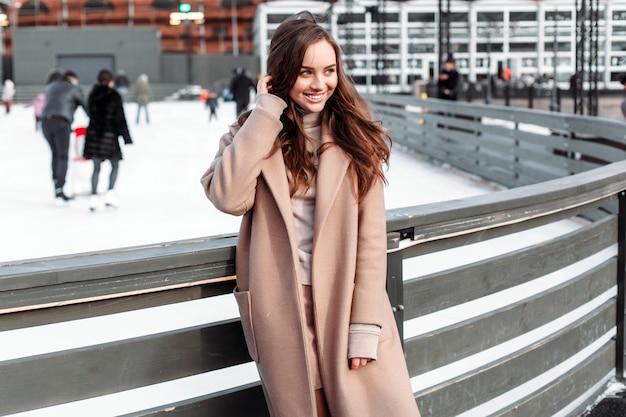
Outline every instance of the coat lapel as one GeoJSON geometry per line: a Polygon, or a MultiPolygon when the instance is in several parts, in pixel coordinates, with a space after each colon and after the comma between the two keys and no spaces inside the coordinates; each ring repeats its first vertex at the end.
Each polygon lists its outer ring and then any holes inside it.
{"type": "Polygon", "coordinates": [[[297,241],[294,228],[293,215],[293,210],[291,204],[289,186],[287,179],[286,170],[281,150],[280,149],[269,157],[262,168],[262,174],[272,194],[277,205],[282,218],[286,226],[289,239],[293,247],[297,249],[297,241]]]}
{"type": "MultiPolygon", "coordinates": [[[[348,170],[350,159],[339,146],[329,146],[320,156],[316,187],[316,201],[314,227],[314,241],[316,243],[318,235],[324,224],[340,187],[348,170]]],[[[269,157],[262,169],[263,176],[273,195],[284,222],[287,226],[290,241],[297,249],[297,241],[294,228],[293,217],[293,212],[289,195],[289,187],[286,174],[286,169],[280,149],[269,157]]],[[[334,142],[325,125],[322,131],[322,143],[334,142]]]]}
{"type": "MultiPolygon", "coordinates": [[[[317,242],[317,238],[326,220],[339,189],[343,181],[349,167],[350,159],[339,146],[334,145],[328,147],[320,156],[317,179],[315,216],[314,227],[314,242],[317,242]]],[[[327,130],[327,126],[324,125],[322,131],[322,144],[334,141],[327,130]]]]}

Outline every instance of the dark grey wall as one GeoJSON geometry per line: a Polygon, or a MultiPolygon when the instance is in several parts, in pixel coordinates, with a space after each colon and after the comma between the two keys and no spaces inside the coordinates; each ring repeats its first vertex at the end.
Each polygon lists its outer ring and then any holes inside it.
{"type": "MultiPolygon", "coordinates": [[[[13,42],[14,47],[12,67],[13,78],[17,85],[42,85],[51,69],[59,67],[76,71],[80,78],[81,85],[88,86],[94,83],[98,71],[105,65],[115,73],[123,69],[131,80],[135,80],[140,74],[145,73],[152,83],[187,84],[188,76],[188,58],[186,54],[162,54],[160,47],[159,32],[154,28],[78,28],[74,29],[46,28],[15,28],[13,42]]],[[[191,83],[219,88],[232,77],[232,69],[238,66],[242,66],[247,69],[251,77],[255,78],[260,70],[259,57],[250,55],[236,56],[224,55],[191,55],[191,83]]]]}
{"type": "MultiPolygon", "coordinates": [[[[235,67],[240,66],[244,67],[252,78],[256,78],[260,70],[259,57],[249,55],[236,57],[228,55],[192,55],[191,65],[192,79],[192,83],[204,86],[212,87],[216,89],[220,89],[223,83],[228,81],[232,76],[232,71],[235,67]]],[[[161,60],[161,82],[166,83],[179,83],[186,84],[187,80],[187,59],[185,54],[163,54],[161,60]]]]}
{"type": "Polygon", "coordinates": [[[114,68],[108,68],[115,72],[123,69],[131,79],[135,79],[144,72],[152,80],[160,80],[160,41],[156,28],[117,28],[113,30],[105,28],[82,28],[78,29],[68,28],[15,28],[13,38],[13,58],[14,80],[17,84],[39,84],[45,81],[49,69],[60,67],[63,63],[74,62],[79,68],[63,68],[77,71],[81,79],[81,84],[88,85],[94,83],[98,69],[92,67],[102,62],[104,57],[112,58],[114,68]],[[79,62],[84,57],[84,63],[79,62]]]}

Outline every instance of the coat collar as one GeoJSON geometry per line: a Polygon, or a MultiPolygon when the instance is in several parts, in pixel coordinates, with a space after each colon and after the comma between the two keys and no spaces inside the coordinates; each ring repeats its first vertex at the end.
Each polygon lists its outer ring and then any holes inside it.
{"type": "Polygon", "coordinates": [[[348,170],[350,159],[346,153],[337,145],[335,145],[333,139],[328,130],[328,125],[323,123],[322,132],[322,144],[328,143],[334,143],[321,154],[318,169],[316,196],[315,218],[314,227],[314,242],[317,241],[317,237],[329,213],[340,187],[343,182],[348,170]]]}
{"type": "MultiPolygon", "coordinates": [[[[318,169],[316,193],[316,202],[314,226],[314,241],[322,228],[349,167],[350,159],[339,146],[331,145],[321,154],[318,169]]],[[[273,195],[287,229],[292,245],[297,244],[293,220],[293,212],[289,195],[289,187],[282,152],[279,150],[268,158],[267,162],[262,169],[262,173],[273,195]]],[[[323,123],[321,140],[322,144],[329,143],[335,143],[328,130],[328,126],[323,123]]]]}

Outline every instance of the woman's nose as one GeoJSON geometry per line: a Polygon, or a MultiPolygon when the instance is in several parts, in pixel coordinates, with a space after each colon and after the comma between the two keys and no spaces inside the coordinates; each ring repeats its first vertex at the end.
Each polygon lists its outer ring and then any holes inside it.
{"type": "Polygon", "coordinates": [[[323,78],[321,74],[316,74],[313,78],[312,82],[311,87],[316,89],[320,89],[323,87],[324,83],[323,78]]]}

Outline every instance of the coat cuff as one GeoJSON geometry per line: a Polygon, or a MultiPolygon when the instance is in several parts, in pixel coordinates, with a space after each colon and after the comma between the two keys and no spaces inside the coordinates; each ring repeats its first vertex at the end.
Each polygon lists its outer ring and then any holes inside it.
{"type": "Polygon", "coordinates": [[[349,330],[348,351],[348,359],[357,358],[365,358],[375,360],[377,359],[377,349],[380,333],[380,327],[372,324],[350,324],[349,330]]]}
{"type": "Polygon", "coordinates": [[[287,105],[284,100],[275,95],[271,94],[260,94],[256,96],[255,107],[256,108],[279,118],[282,114],[287,105]]]}

